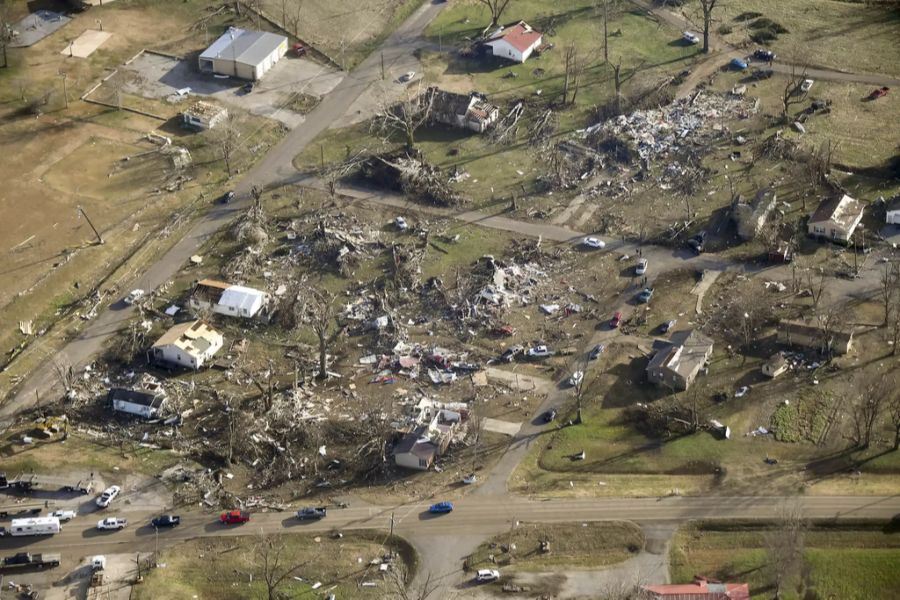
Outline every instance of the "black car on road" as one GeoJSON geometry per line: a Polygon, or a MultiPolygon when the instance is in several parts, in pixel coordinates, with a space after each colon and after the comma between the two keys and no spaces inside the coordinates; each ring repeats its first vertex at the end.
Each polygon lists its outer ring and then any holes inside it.
{"type": "Polygon", "coordinates": [[[163,515],[153,519],[151,522],[151,526],[155,528],[170,527],[174,527],[180,524],[180,516],[174,515],[163,515]]]}

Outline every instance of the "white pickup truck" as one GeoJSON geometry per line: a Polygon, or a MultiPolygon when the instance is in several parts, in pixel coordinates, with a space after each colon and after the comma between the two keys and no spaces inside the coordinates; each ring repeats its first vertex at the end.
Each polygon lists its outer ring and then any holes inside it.
{"type": "Polygon", "coordinates": [[[127,526],[127,520],[123,518],[113,517],[109,517],[97,522],[97,530],[120,530],[127,526]]]}

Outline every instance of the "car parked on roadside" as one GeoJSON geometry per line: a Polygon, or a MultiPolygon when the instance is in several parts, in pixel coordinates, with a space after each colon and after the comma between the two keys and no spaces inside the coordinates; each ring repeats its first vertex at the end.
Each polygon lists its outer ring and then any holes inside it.
{"type": "Polygon", "coordinates": [[[622,314],[620,311],[616,311],[613,315],[609,322],[609,326],[614,329],[619,327],[622,322],[622,314]]]}
{"type": "Polygon", "coordinates": [[[602,354],[606,347],[602,344],[598,344],[593,347],[589,353],[589,360],[595,360],[602,354]]]}
{"type": "Polygon", "coordinates": [[[57,510],[52,512],[47,516],[58,518],[62,522],[67,522],[73,519],[77,516],[77,511],[73,510],[57,510]]]}
{"type": "Polygon", "coordinates": [[[549,423],[556,419],[558,413],[557,413],[556,409],[549,409],[543,413],[542,418],[545,423],[549,423]]]}
{"type": "Polygon", "coordinates": [[[734,58],[729,61],[729,66],[733,69],[742,71],[748,69],[748,64],[743,60],[739,58],[734,58]]]}
{"type": "Polygon", "coordinates": [[[106,489],[96,500],[96,505],[101,508],[107,508],[110,504],[121,492],[121,487],[114,485],[106,489]]]}
{"type": "Polygon", "coordinates": [[[567,380],[566,384],[570,387],[576,387],[583,381],[584,375],[583,371],[578,370],[573,372],[571,376],[567,380]]]}
{"type": "Polygon", "coordinates": [[[250,513],[239,510],[232,510],[221,513],[219,520],[221,524],[227,525],[248,523],[250,519],[250,513]]]}
{"type": "Polygon", "coordinates": [[[511,362],[518,356],[522,354],[525,350],[524,346],[520,345],[515,345],[506,349],[501,355],[500,360],[504,362],[511,362]]]}
{"type": "Polygon", "coordinates": [[[649,263],[648,259],[644,258],[640,258],[635,268],[635,275],[640,276],[644,275],[647,271],[649,263]]]}
{"type": "Polygon", "coordinates": [[[698,44],[700,41],[700,37],[695,33],[688,31],[682,32],[682,40],[690,44],[698,44]]]}
{"type": "Polygon", "coordinates": [[[556,354],[545,345],[537,345],[527,350],[527,356],[530,358],[544,358],[549,357],[556,354]]]}
{"type": "Polygon", "coordinates": [[[134,304],[139,300],[144,297],[145,293],[143,289],[138,288],[131,291],[123,300],[125,304],[130,306],[134,304]]]}
{"type": "Polygon", "coordinates": [[[802,93],[808,93],[811,89],[814,84],[814,79],[804,79],[804,81],[800,84],[799,88],[802,93]]]}
{"type": "Polygon", "coordinates": [[[297,511],[296,516],[297,520],[319,520],[326,517],[327,511],[327,507],[304,507],[297,511]]]}
{"type": "Polygon", "coordinates": [[[176,515],[161,515],[151,520],[151,526],[155,528],[172,527],[177,527],[180,523],[180,516],[176,515]]]}
{"type": "Polygon", "coordinates": [[[397,228],[401,231],[407,231],[409,227],[407,222],[404,217],[399,216],[394,219],[394,223],[397,228]]]}
{"type": "Polygon", "coordinates": [[[124,529],[127,525],[127,520],[123,518],[113,517],[109,517],[98,521],[96,528],[99,530],[119,530],[124,529]]]}
{"type": "Polygon", "coordinates": [[[644,304],[648,303],[652,297],[654,292],[654,288],[644,288],[637,296],[637,301],[644,304]]]}
{"type": "Polygon", "coordinates": [[[588,248],[595,249],[602,249],[606,247],[606,243],[598,238],[594,237],[587,237],[582,240],[582,245],[588,248]]]}
{"type": "Polygon", "coordinates": [[[699,254],[703,252],[707,234],[704,230],[687,240],[687,245],[699,254]]]}
{"type": "Polygon", "coordinates": [[[660,326],[660,333],[667,333],[675,327],[677,320],[673,319],[665,322],[660,326]]]}
{"type": "Polygon", "coordinates": [[[485,583],[492,582],[496,581],[500,579],[500,575],[498,570],[485,569],[481,569],[477,571],[475,579],[476,582],[481,583],[485,583]]]}

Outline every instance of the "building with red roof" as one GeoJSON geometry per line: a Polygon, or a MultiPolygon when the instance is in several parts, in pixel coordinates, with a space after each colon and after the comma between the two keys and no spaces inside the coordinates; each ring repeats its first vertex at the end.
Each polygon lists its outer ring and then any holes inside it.
{"type": "Polygon", "coordinates": [[[666,584],[642,586],[642,590],[647,598],[651,600],[750,600],[749,586],[745,583],[723,583],[703,577],[697,576],[691,584],[666,584]]]}
{"type": "Polygon", "coordinates": [[[515,62],[522,63],[542,44],[542,34],[523,21],[506,26],[497,31],[492,37],[485,41],[485,45],[491,48],[491,53],[495,56],[501,57],[515,62]]]}

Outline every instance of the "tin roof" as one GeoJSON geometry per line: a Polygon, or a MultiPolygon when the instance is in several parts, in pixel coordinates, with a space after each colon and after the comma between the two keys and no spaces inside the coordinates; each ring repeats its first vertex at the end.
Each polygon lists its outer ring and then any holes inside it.
{"type": "Polygon", "coordinates": [[[200,59],[212,59],[217,58],[230,59],[235,62],[254,66],[260,63],[288,39],[283,36],[267,32],[249,31],[232,27],[212,44],[200,55],[200,59]]]}

